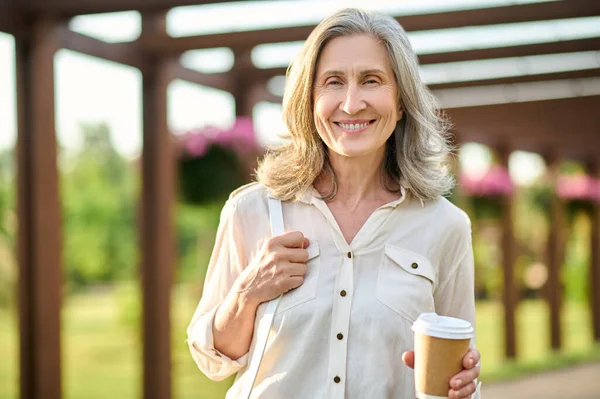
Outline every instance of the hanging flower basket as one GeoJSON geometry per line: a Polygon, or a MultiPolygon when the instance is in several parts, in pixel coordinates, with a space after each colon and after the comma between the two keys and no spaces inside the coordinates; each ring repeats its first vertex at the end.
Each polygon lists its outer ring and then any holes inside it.
{"type": "Polygon", "coordinates": [[[502,214],[502,204],[504,197],[512,194],[514,190],[514,185],[507,170],[499,165],[493,165],[486,173],[481,176],[476,176],[465,173],[461,174],[459,180],[459,186],[463,192],[467,197],[472,214],[477,219],[498,219],[502,214]]]}
{"type": "Polygon", "coordinates": [[[597,204],[600,204],[600,180],[594,178],[585,174],[581,173],[580,174],[559,176],[557,180],[556,192],[559,198],[564,200],[566,207],[565,212],[569,221],[572,221],[580,213],[585,213],[589,214],[597,204]]]}
{"type": "Polygon", "coordinates": [[[179,192],[181,199],[186,203],[194,205],[201,205],[224,200],[235,189],[251,180],[251,175],[256,165],[256,160],[262,150],[256,142],[251,120],[247,118],[239,118],[231,129],[222,129],[210,126],[188,132],[177,137],[178,143],[178,157],[177,161],[179,192]]]}
{"type": "Polygon", "coordinates": [[[557,180],[555,189],[549,182],[536,185],[530,188],[530,197],[533,204],[548,216],[551,208],[552,196],[556,194],[561,199],[565,206],[565,214],[568,221],[572,222],[578,214],[590,212],[596,203],[600,203],[600,181],[582,173],[569,175],[560,175],[557,180]]]}

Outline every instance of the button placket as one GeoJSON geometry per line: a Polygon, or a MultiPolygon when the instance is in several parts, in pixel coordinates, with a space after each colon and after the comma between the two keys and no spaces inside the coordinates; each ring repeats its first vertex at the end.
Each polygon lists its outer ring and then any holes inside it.
{"type": "Polygon", "coordinates": [[[347,342],[348,344],[347,334],[349,327],[349,322],[352,303],[352,293],[355,256],[348,246],[347,248],[341,248],[342,262],[340,266],[336,280],[336,291],[340,294],[334,296],[333,301],[330,348],[329,353],[329,373],[332,383],[330,395],[332,399],[343,399],[345,396],[345,385],[344,380],[346,376],[347,342]]]}

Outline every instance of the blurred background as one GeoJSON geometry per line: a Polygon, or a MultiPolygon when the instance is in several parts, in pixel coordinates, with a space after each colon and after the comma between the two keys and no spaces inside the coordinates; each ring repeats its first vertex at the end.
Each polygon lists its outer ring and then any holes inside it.
{"type": "MultiPolygon", "coordinates": [[[[600,375],[600,46],[600,2],[593,0],[267,1],[227,2],[180,0],[84,0],[0,1],[0,399],[33,398],[223,398],[231,381],[210,382],[198,371],[187,350],[185,330],[200,296],[221,208],[230,191],[252,179],[252,172],[265,147],[282,141],[281,101],[286,68],[316,23],[341,7],[357,6],[393,15],[405,28],[420,59],[422,79],[431,87],[452,120],[458,150],[454,170],[459,184],[449,199],[467,211],[472,220],[476,268],[477,324],[478,346],[484,359],[482,380],[506,398],[512,383],[546,370],[577,370],[585,364],[585,374],[567,374],[571,385],[589,388],[572,398],[600,398],[600,387],[586,375],[600,375]]],[[[542,397],[539,393],[520,390],[521,397],[542,397]]],[[[539,381],[541,390],[559,376],[539,381]]]]}

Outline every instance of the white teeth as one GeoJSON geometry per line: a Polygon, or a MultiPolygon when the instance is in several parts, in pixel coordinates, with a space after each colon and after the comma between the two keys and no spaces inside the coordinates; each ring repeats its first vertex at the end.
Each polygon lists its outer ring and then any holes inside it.
{"type": "Polygon", "coordinates": [[[369,124],[367,121],[366,123],[358,124],[349,124],[339,123],[340,126],[345,129],[350,130],[356,130],[364,128],[368,126],[369,124]]]}

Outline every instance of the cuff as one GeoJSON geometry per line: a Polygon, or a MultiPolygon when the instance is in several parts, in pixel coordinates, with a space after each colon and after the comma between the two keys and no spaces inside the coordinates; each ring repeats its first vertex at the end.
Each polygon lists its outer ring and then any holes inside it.
{"type": "Polygon", "coordinates": [[[225,355],[217,350],[214,345],[213,325],[218,306],[207,313],[199,315],[190,325],[187,330],[187,342],[189,346],[192,357],[202,372],[211,379],[218,381],[222,380],[232,375],[247,365],[248,357],[248,353],[235,360],[225,355]]]}

